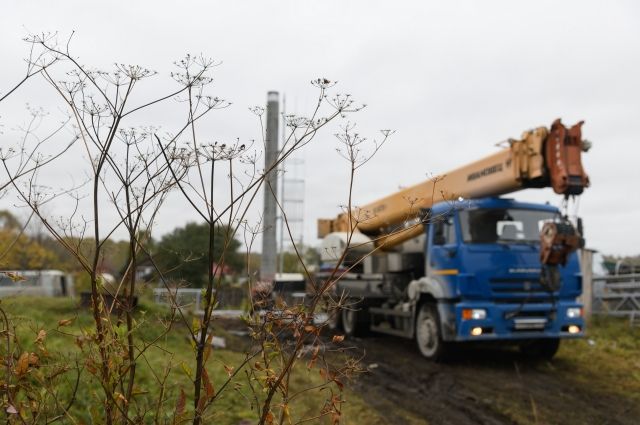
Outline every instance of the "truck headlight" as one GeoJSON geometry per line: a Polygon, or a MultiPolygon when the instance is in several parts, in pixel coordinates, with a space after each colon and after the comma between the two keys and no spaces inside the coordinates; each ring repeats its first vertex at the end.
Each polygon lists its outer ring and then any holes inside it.
{"type": "Polygon", "coordinates": [[[486,319],[487,315],[487,313],[485,309],[463,309],[462,312],[462,319],[465,320],[481,320],[486,319]]]}
{"type": "Polygon", "coordinates": [[[478,336],[482,335],[483,331],[484,330],[480,327],[475,327],[471,329],[471,335],[474,336],[478,336]]]}
{"type": "Polygon", "coordinates": [[[572,308],[568,308],[566,314],[567,318],[571,319],[578,318],[582,316],[582,308],[578,307],[570,307],[572,308]]]}

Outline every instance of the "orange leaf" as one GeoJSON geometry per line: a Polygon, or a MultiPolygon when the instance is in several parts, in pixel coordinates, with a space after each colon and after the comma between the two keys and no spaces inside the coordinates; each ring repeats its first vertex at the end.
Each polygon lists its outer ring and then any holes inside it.
{"type": "Polygon", "coordinates": [[[118,392],[116,392],[116,398],[120,401],[122,401],[125,405],[129,403],[128,402],[124,395],[118,392]]]}
{"type": "Polygon", "coordinates": [[[23,352],[19,358],[16,364],[15,368],[15,372],[18,377],[22,376],[22,375],[26,374],[29,368],[29,357],[30,357],[28,352],[23,352]]]}
{"type": "Polygon", "coordinates": [[[206,394],[209,399],[213,397],[215,395],[215,391],[213,386],[210,380],[207,372],[205,368],[203,366],[202,375],[203,381],[205,388],[206,394]]]}
{"type": "Polygon", "coordinates": [[[207,399],[208,398],[204,395],[202,396],[201,396],[198,402],[197,410],[201,413],[204,409],[207,399]]]}
{"type": "Polygon", "coordinates": [[[311,359],[308,364],[307,366],[309,369],[313,368],[318,359],[318,355],[320,347],[319,345],[316,345],[313,350],[311,359]]]}
{"type": "Polygon", "coordinates": [[[93,360],[89,359],[86,362],[86,366],[90,373],[94,374],[94,376],[97,372],[97,368],[93,360]]]}
{"type": "Polygon", "coordinates": [[[341,342],[344,340],[344,335],[334,335],[332,339],[332,342],[336,343],[341,342]]]}
{"type": "Polygon", "coordinates": [[[179,417],[184,414],[186,403],[186,395],[183,389],[181,387],[180,392],[180,394],[177,401],[175,411],[174,417],[179,417]]]}
{"type": "Polygon", "coordinates": [[[37,344],[39,344],[43,343],[47,335],[47,332],[43,329],[39,331],[36,338],[34,342],[37,344]]]}
{"type": "Polygon", "coordinates": [[[225,370],[230,378],[234,370],[234,367],[232,366],[223,365],[225,370]]]}
{"type": "Polygon", "coordinates": [[[273,416],[272,412],[268,412],[265,419],[265,423],[271,425],[274,423],[274,414],[273,416]]]}
{"type": "Polygon", "coordinates": [[[332,415],[332,425],[336,425],[340,423],[340,412],[338,412],[334,411],[332,415]]]}
{"type": "Polygon", "coordinates": [[[71,325],[73,323],[74,319],[62,319],[58,321],[58,327],[62,327],[71,325]]]}
{"type": "Polygon", "coordinates": [[[39,357],[34,353],[30,353],[28,357],[28,362],[29,366],[33,366],[38,367],[39,365],[39,357]]]}

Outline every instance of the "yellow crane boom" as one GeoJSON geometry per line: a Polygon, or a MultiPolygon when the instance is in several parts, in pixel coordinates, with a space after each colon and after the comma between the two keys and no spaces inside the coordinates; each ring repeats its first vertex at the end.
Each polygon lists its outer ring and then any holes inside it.
{"type": "Polygon", "coordinates": [[[493,154],[395,193],[351,211],[351,220],[347,213],[341,213],[335,219],[318,219],[318,238],[334,232],[349,232],[351,227],[375,240],[377,246],[389,248],[421,234],[423,228],[414,225],[422,210],[427,209],[437,202],[460,198],[474,198],[500,195],[527,188],[553,187],[555,192],[567,196],[580,194],[589,183],[588,177],[582,166],[581,152],[589,149],[589,143],[582,140],[581,131],[582,121],[567,129],[558,118],[549,129],[541,127],[524,132],[520,139],[510,139],[508,146],[493,154]]]}

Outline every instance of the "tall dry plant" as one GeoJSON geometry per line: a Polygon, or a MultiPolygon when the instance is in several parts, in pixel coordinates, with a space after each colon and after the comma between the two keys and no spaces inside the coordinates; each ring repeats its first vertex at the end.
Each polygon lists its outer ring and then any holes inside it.
{"type": "MultiPolygon", "coordinates": [[[[362,108],[349,95],[331,94],[335,83],[322,77],[311,82],[318,94],[310,116],[285,116],[287,135],[274,163],[261,167],[261,144],[250,141],[214,142],[201,125],[212,111],[228,107],[230,102],[208,94],[215,62],[201,56],[188,56],[175,63],[176,71],[170,74],[176,88],[149,99],[140,88],[157,73],[139,66],[116,64],[111,71],[95,70],[81,63],[70,51],[70,39],[62,45],[49,35],[29,38],[31,48],[26,77],[5,95],[0,102],[30,79],[40,77],[63,104],[67,117],[60,126],[29,148],[31,126],[23,130],[23,140],[0,154],[6,180],[2,187],[18,197],[42,223],[51,236],[73,256],[90,281],[92,326],[66,333],[79,347],[83,355],[54,372],[34,383],[28,373],[46,362],[64,362],[46,349],[46,330],[34,330],[41,356],[20,347],[15,336],[15,326],[1,308],[6,342],[3,352],[6,373],[4,379],[5,411],[10,422],[77,421],[78,386],[85,381],[99,390],[92,391],[92,421],[106,424],[160,422],[203,424],[216,416],[216,404],[225,392],[232,391],[256,410],[259,424],[306,422],[329,416],[334,424],[340,422],[344,380],[360,371],[357,358],[343,354],[339,334],[328,340],[323,331],[328,323],[313,320],[320,309],[349,308],[344,299],[330,294],[340,276],[337,267],[329,279],[317,282],[305,266],[280,205],[288,235],[314,289],[306,303],[290,305],[280,301],[264,312],[254,311],[257,299],[245,320],[251,331],[252,343],[240,365],[226,365],[223,384],[214,389],[211,375],[216,358],[212,348],[214,313],[218,305],[229,241],[243,237],[249,250],[260,231],[261,223],[250,223],[248,217],[268,181],[267,177],[280,169],[286,158],[362,108]],[[179,307],[178,288],[195,282],[175,282],[159,267],[150,244],[153,225],[171,192],[179,194],[185,205],[208,225],[207,277],[203,292],[203,312],[194,318],[179,307]],[[160,284],[168,290],[170,309],[163,318],[155,322],[134,312],[139,291],[136,271],[141,257],[154,266],[160,284]],[[180,390],[173,404],[169,398],[176,390],[167,387],[167,379],[174,366],[171,351],[159,343],[174,329],[186,331],[193,351],[192,365],[183,365],[193,385],[190,391],[180,390]],[[127,234],[129,260],[120,282],[107,283],[101,269],[105,244],[116,232],[127,234]],[[39,184],[42,175],[73,152],[82,154],[85,177],[67,188],[55,189],[39,184]],[[141,126],[141,116],[159,107],[172,108],[172,115],[186,118],[170,132],[160,135],[157,127],[141,126]],[[325,401],[311,417],[294,417],[290,404],[313,389],[326,391],[325,401]],[[156,381],[149,388],[141,388],[137,373],[148,361],[147,352],[158,347],[167,355],[163,371],[152,371],[156,381]],[[317,368],[323,382],[313,388],[291,389],[291,376],[298,367],[317,368]],[[42,207],[62,197],[75,208],[67,217],[53,217],[42,207]],[[216,250],[214,233],[222,225],[226,232],[223,250],[216,250]],[[60,390],[60,378],[75,373],[70,389],[60,390]],[[154,338],[148,340],[139,331],[145,326],[157,327],[154,338]],[[32,403],[39,384],[51,397],[32,403]],[[41,143],[67,138],[44,154],[41,143]],[[89,253],[80,248],[89,242],[93,246],[89,253]]],[[[388,130],[366,155],[362,148],[368,143],[348,123],[338,134],[351,169],[346,210],[352,211],[353,177],[390,136],[388,130]]],[[[252,107],[264,145],[264,109],[252,107]]],[[[250,298],[261,283],[249,273],[247,294],[250,298]]],[[[66,328],[74,319],[61,319],[57,328],[66,328]]]]}

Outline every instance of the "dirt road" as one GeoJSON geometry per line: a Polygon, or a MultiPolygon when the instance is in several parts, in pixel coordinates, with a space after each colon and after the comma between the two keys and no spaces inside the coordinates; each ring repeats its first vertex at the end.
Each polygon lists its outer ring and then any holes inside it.
{"type": "Polygon", "coordinates": [[[604,393],[596,381],[587,386],[574,379],[576,372],[571,360],[559,356],[551,362],[535,363],[525,361],[517,352],[503,349],[471,348],[458,352],[452,362],[445,364],[435,364],[427,361],[418,354],[411,341],[387,336],[374,336],[351,341],[360,349],[367,353],[364,362],[370,369],[351,384],[352,389],[392,424],[406,423],[409,416],[416,423],[464,425],[471,424],[640,424],[640,404],[622,396],[604,393]]]}

